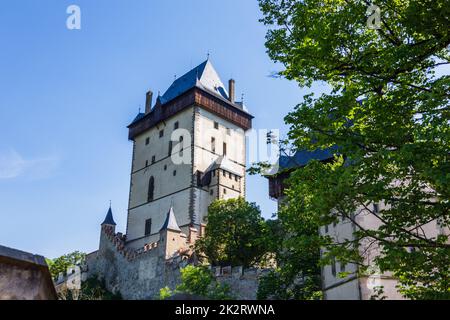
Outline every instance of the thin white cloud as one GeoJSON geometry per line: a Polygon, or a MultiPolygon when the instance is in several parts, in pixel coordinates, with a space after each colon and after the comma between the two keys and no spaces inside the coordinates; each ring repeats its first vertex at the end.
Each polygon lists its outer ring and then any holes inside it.
{"type": "Polygon", "coordinates": [[[0,180],[11,179],[23,176],[34,179],[39,179],[47,177],[51,175],[59,165],[59,158],[54,156],[42,157],[31,159],[26,159],[23,157],[15,150],[11,150],[5,153],[0,152],[0,180]]]}

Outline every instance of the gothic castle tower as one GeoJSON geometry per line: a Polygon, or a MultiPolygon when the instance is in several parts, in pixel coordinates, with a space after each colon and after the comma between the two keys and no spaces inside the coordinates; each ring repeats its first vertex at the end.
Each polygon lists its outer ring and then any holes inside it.
{"type": "Polygon", "coordinates": [[[133,141],[133,154],[126,236],[126,246],[130,248],[140,248],[149,243],[158,241],[160,237],[159,232],[167,217],[170,207],[183,234],[188,234],[191,227],[201,232],[209,204],[216,199],[225,199],[245,196],[246,132],[251,126],[252,117],[248,112],[242,102],[235,101],[235,82],[231,78],[227,91],[209,59],[176,80],[172,84],[162,96],[158,96],[154,105],[152,103],[152,91],[147,92],[145,113],[140,113],[129,126],[129,139],[133,141]]]}

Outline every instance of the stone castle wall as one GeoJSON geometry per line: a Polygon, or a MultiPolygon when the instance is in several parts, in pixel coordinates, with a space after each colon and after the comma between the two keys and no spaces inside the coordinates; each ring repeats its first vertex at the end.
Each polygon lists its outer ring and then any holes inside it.
{"type": "MultiPolygon", "coordinates": [[[[124,299],[158,299],[160,288],[167,286],[173,290],[180,282],[180,269],[194,262],[189,256],[187,250],[182,248],[170,257],[166,257],[166,248],[159,242],[152,243],[138,250],[130,249],[125,246],[125,237],[120,233],[114,233],[114,228],[102,228],[99,250],[86,256],[86,277],[96,276],[100,279],[104,279],[107,289],[113,292],[120,292],[124,299]]],[[[222,283],[227,283],[237,299],[256,299],[259,278],[268,270],[255,269],[244,269],[240,267],[214,267],[212,271],[217,280],[222,283]]]]}
{"type": "Polygon", "coordinates": [[[121,292],[123,299],[155,299],[159,294],[159,289],[165,286],[174,287],[179,281],[179,268],[183,265],[182,260],[182,256],[172,259],[165,259],[165,251],[156,243],[149,244],[138,250],[127,249],[122,234],[114,234],[111,229],[103,228],[101,234],[100,247],[98,251],[93,254],[88,255],[86,259],[88,277],[95,276],[103,280],[104,278],[107,289],[113,292],[121,292]]]}

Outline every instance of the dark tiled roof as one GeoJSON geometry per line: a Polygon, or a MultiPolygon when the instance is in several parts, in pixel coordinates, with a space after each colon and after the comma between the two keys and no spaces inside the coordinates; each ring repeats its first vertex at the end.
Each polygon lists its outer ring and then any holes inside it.
{"type": "Polygon", "coordinates": [[[101,225],[116,225],[115,221],[114,221],[112,212],[111,207],[110,207],[105,218],[105,219],[101,225]]]}
{"type": "Polygon", "coordinates": [[[266,175],[267,176],[276,175],[281,172],[287,170],[305,166],[312,160],[325,161],[333,158],[338,151],[338,146],[334,146],[326,149],[317,149],[312,151],[306,150],[299,150],[292,156],[281,155],[278,160],[277,165],[273,166],[266,175]]]}
{"type": "Polygon", "coordinates": [[[142,112],[138,113],[138,114],[131,123],[132,124],[140,120],[141,119],[145,116],[145,113],[141,113],[142,112]]]}
{"type": "Polygon", "coordinates": [[[209,60],[207,60],[202,63],[174,81],[164,94],[159,99],[161,104],[164,104],[179,96],[193,87],[199,87],[207,90],[228,100],[228,94],[216,71],[209,60]]]}

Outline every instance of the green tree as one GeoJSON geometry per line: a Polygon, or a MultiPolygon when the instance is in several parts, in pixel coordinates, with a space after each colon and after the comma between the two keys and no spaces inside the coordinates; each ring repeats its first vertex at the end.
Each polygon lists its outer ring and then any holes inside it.
{"type": "Polygon", "coordinates": [[[336,244],[327,238],[317,236],[313,239],[328,249],[325,261],[333,256],[341,261],[358,263],[362,272],[366,269],[357,248],[363,241],[376,242],[381,245],[381,254],[374,262],[381,271],[391,271],[399,279],[401,293],[410,298],[450,298],[450,249],[448,233],[432,237],[424,234],[422,227],[437,220],[442,227],[450,227],[450,163],[450,125],[449,118],[450,78],[448,74],[450,34],[450,7],[447,0],[378,0],[381,12],[379,29],[369,28],[367,10],[371,2],[367,0],[346,1],[342,0],[258,0],[263,14],[262,22],[268,27],[266,46],[270,58],[284,66],[279,76],[296,81],[303,87],[309,87],[317,81],[328,83],[331,91],[316,97],[309,93],[284,120],[290,125],[289,137],[296,148],[312,150],[340,146],[335,163],[325,164],[314,161],[292,175],[290,191],[291,201],[295,202],[298,210],[292,211],[292,222],[300,226],[306,218],[322,226],[345,218],[356,224],[355,239],[336,244]],[[355,219],[360,209],[380,222],[381,226],[376,230],[363,228],[355,219]],[[380,214],[368,204],[382,202],[387,205],[380,214]]]}
{"type": "Polygon", "coordinates": [[[160,299],[164,300],[169,298],[175,294],[180,293],[185,293],[216,300],[224,300],[231,299],[232,297],[229,286],[226,284],[221,284],[215,280],[210,270],[203,266],[195,266],[189,265],[181,269],[181,282],[173,291],[166,287],[160,289],[160,299]]]}
{"type": "Polygon", "coordinates": [[[95,276],[89,278],[81,284],[81,289],[69,289],[61,290],[58,294],[60,300],[122,300],[121,292],[114,293],[110,292],[106,287],[104,279],[99,279],[95,276]]]}
{"type": "Polygon", "coordinates": [[[258,299],[277,299],[284,300],[293,299],[308,300],[321,298],[320,265],[319,267],[320,245],[317,241],[317,237],[318,223],[302,218],[302,223],[298,223],[297,215],[299,215],[295,203],[291,204],[287,198],[283,203],[278,212],[278,219],[267,221],[269,231],[267,239],[270,251],[275,253],[277,267],[268,274],[260,279],[257,295],[258,299]]]}
{"type": "Polygon", "coordinates": [[[64,255],[54,259],[46,259],[52,277],[56,278],[61,273],[66,274],[68,268],[77,265],[84,263],[86,255],[85,253],[79,251],[75,251],[64,255]]]}
{"type": "Polygon", "coordinates": [[[243,198],[220,200],[214,201],[208,208],[206,235],[195,243],[196,251],[205,255],[211,264],[216,265],[251,266],[263,262],[267,248],[266,242],[267,228],[265,222],[261,215],[260,209],[256,204],[247,202],[243,198]]]}

